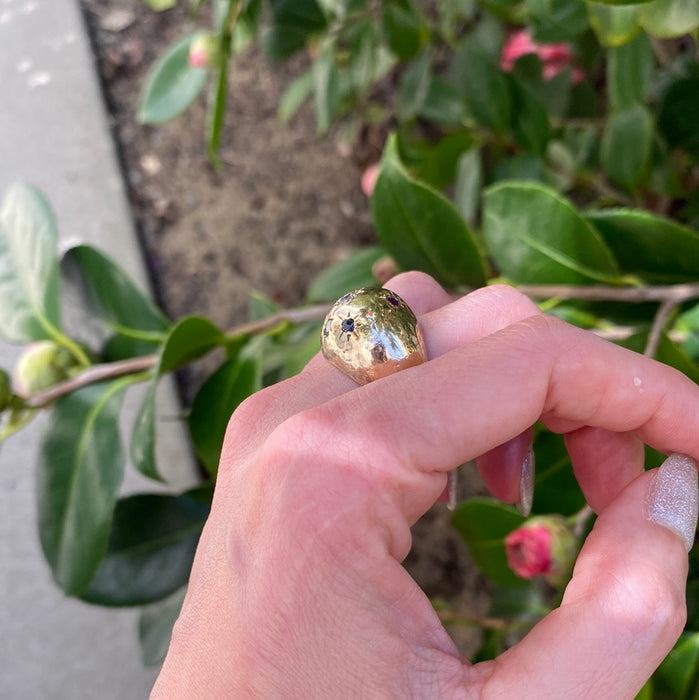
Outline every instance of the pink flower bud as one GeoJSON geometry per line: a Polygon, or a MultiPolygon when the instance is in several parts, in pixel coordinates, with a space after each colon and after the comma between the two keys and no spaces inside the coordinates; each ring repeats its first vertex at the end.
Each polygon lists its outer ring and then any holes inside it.
{"type": "Polygon", "coordinates": [[[195,36],[190,45],[188,61],[190,66],[196,68],[210,68],[217,64],[220,57],[220,47],[218,38],[216,34],[208,32],[202,32],[195,36]]]}
{"type": "MultiPolygon", "coordinates": [[[[536,54],[542,62],[542,75],[545,80],[550,80],[568,67],[572,65],[574,57],[570,46],[564,43],[544,44],[539,44],[533,41],[528,30],[524,29],[512,33],[502,50],[500,65],[503,71],[509,72],[513,70],[516,61],[521,57],[528,54],[536,54]]],[[[572,79],[575,85],[579,83],[584,79],[584,73],[580,68],[572,67],[572,79]]]]}
{"type": "Polygon", "coordinates": [[[541,578],[556,586],[562,585],[569,578],[578,548],[578,541],[564,518],[556,515],[533,517],[523,525],[509,534],[505,539],[505,545],[508,564],[514,573],[525,579],[541,578]]]}
{"type": "Polygon", "coordinates": [[[25,397],[52,387],[70,378],[79,367],[78,362],[68,350],[50,341],[42,341],[27,346],[18,359],[15,372],[18,394],[25,397]]]}
{"type": "Polygon", "coordinates": [[[379,167],[377,163],[369,165],[364,171],[361,177],[361,189],[368,198],[372,195],[379,173],[379,167]]]}

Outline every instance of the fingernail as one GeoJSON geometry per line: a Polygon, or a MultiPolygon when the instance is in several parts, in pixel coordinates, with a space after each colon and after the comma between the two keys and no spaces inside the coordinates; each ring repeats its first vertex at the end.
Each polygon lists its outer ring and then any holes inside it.
{"type": "Polygon", "coordinates": [[[532,508],[534,488],[535,470],[535,456],[531,443],[523,461],[520,477],[520,497],[517,506],[519,512],[526,517],[530,514],[532,508]]]}
{"type": "Polygon", "coordinates": [[[646,516],[649,520],[666,528],[678,535],[683,540],[687,553],[692,548],[696,532],[699,500],[697,470],[697,464],[690,456],[679,454],[672,454],[658,469],[648,491],[646,502],[646,516]]]}

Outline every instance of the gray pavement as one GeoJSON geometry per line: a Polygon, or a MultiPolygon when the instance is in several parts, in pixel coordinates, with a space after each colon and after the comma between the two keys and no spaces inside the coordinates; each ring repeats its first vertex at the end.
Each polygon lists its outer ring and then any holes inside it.
{"type": "MultiPolygon", "coordinates": [[[[90,242],[116,258],[145,289],[147,282],[116,159],[92,59],[77,0],[0,0],[0,195],[16,180],[39,186],[54,207],[63,240],[90,242]]],[[[41,418],[5,444],[0,451],[0,700],[86,699],[125,700],[147,697],[157,671],[142,668],[139,655],[135,612],[107,610],[66,599],[53,584],[38,543],[34,497],[34,469],[41,418]]],[[[189,452],[183,429],[171,421],[161,426],[159,451],[163,463],[172,465],[171,481],[181,487],[192,481],[192,464],[181,457],[189,452]]],[[[173,385],[165,385],[158,412],[175,416],[177,409],[173,385]]],[[[12,368],[19,350],[0,343],[0,367],[12,368]]],[[[125,491],[153,490],[152,485],[131,472],[125,483],[125,491]]],[[[125,407],[124,425],[132,424],[140,397],[131,395],[125,407]]]]}

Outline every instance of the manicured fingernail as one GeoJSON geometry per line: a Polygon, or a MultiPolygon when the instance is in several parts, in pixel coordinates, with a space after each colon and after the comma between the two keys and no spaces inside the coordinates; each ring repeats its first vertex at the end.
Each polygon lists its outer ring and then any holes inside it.
{"type": "Polygon", "coordinates": [[[454,510],[457,504],[458,473],[456,468],[448,473],[447,492],[447,507],[450,511],[454,510]]]}
{"type": "Polygon", "coordinates": [[[517,506],[518,511],[525,517],[529,515],[532,508],[534,488],[535,470],[535,458],[532,445],[530,445],[523,461],[520,477],[520,497],[517,506]]]}
{"type": "Polygon", "coordinates": [[[646,516],[649,520],[666,528],[678,535],[683,541],[688,552],[693,546],[697,524],[699,500],[697,470],[697,464],[691,457],[680,454],[672,454],[658,469],[649,489],[646,501],[646,516]]]}

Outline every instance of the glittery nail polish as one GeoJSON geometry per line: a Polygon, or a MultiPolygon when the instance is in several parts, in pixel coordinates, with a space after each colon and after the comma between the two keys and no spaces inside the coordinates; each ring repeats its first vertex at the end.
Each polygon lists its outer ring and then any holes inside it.
{"type": "Polygon", "coordinates": [[[649,488],[645,505],[645,514],[649,520],[666,528],[678,535],[683,541],[687,551],[691,550],[696,532],[699,502],[697,468],[697,464],[691,457],[680,454],[672,454],[658,469],[649,488]]]}
{"type": "Polygon", "coordinates": [[[530,445],[523,461],[520,476],[520,497],[516,507],[520,513],[526,517],[530,514],[533,502],[534,483],[535,475],[535,458],[532,445],[530,445]]]}

